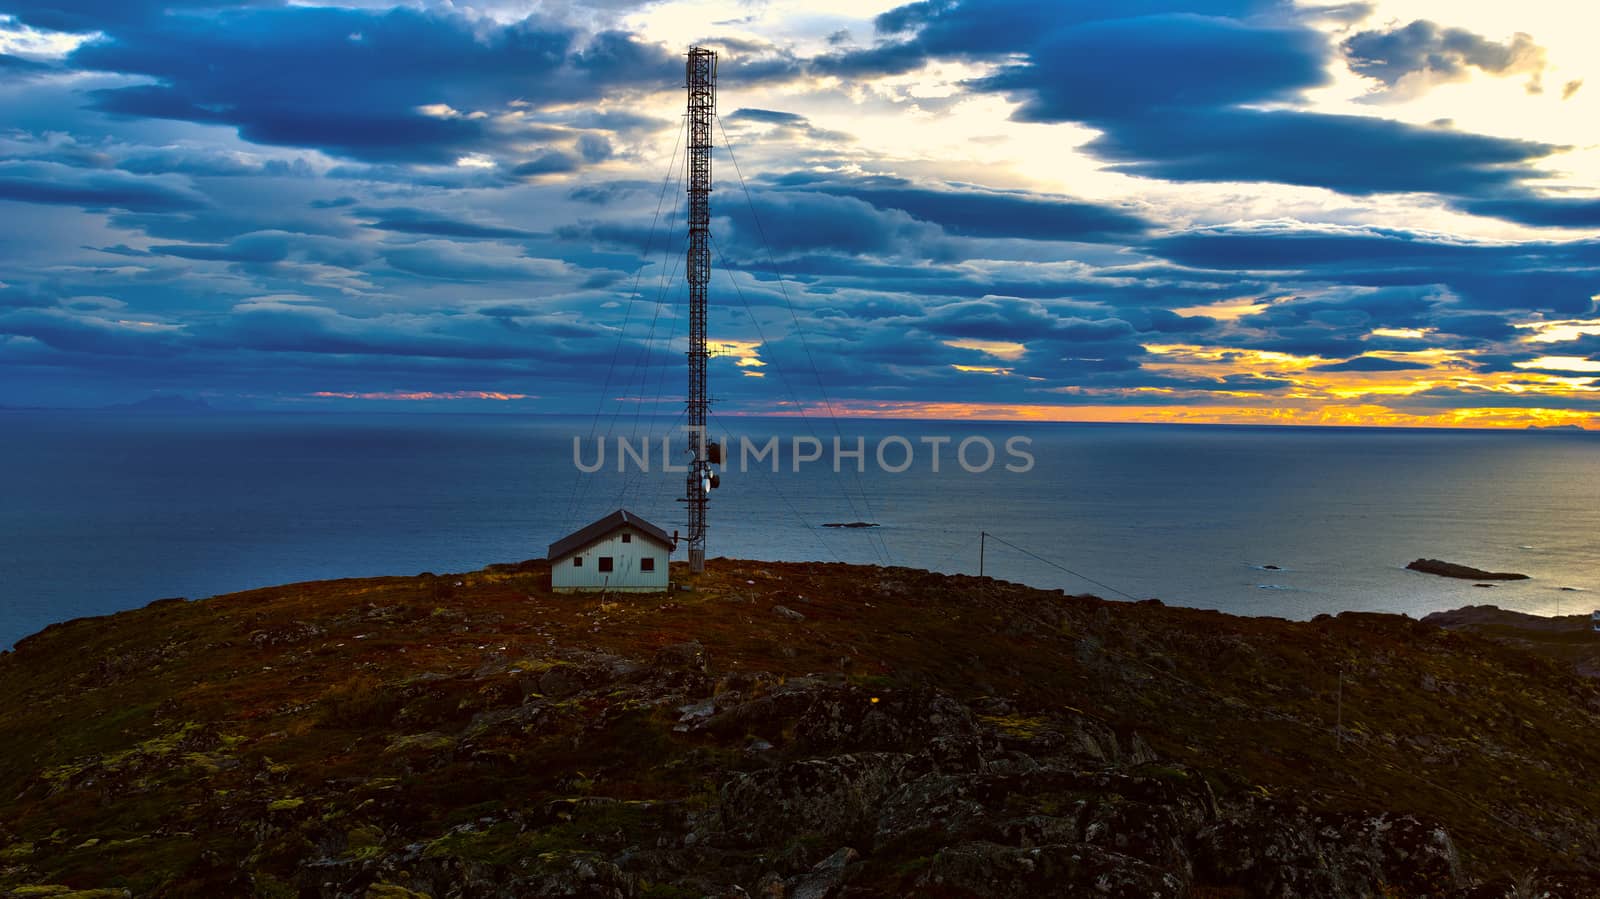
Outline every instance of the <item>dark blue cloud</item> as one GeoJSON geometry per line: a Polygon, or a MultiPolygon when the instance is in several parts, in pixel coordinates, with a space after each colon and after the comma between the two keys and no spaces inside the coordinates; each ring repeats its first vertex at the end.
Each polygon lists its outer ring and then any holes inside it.
{"type": "Polygon", "coordinates": [[[536,260],[517,254],[471,252],[451,242],[438,241],[385,248],[380,255],[393,268],[411,275],[448,281],[475,282],[507,282],[530,281],[548,278],[557,273],[561,267],[548,260],[536,260]]]}
{"type": "Polygon", "coordinates": [[[19,81],[50,72],[54,70],[54,66],[0,52],[0,84],[10,81],[19,81]]]}
{"type": "MultiPolygon", "coordinates": [[[[663,335],[683,326],[670,294],[657,310],[655,284],[682,262],[682,222],[648,228],[660,185],[637,162],[671,146],[674,121],[638,113],[681,84],[682,54],[633,35],[573,28],[540,15],[510,25],[415,5],[397,11],[234,2],[0,2],[33,21],[102,32],[60,67],[101,70],[70,82],[110,117],[74,108],[62,78],[37,78],[10,94],[61,108],[0,136],[0,180],[0,190],[36,204],[0,231],[0,380],[14,393],[33,376],[85,384],[288,393],[330,389],[490,389],[558,395],[563,408],[586,404],[613,357],[659,377],[681,371],[681,351],[663,335]],[[331,171],[317,154],[254,148],[215,131],[151,118],[229,126],[246,142],[310,148],[342,158],[331,171]],[[468,152],[493,156],[495,167],[452,165],[468,152]],[[628,308],[638,270],[649,289],[628,308]]],[[[731,107],[726,126],[782,175],[753,177],[753,209],[721,179],[714,200],[713,332],[726,339],[766,339],[767,372],[811,382],[811,362],[834,397],[951,402],[1186,403],[1203,394],[1277,396],[1294,386],[1283,372],[1237,373],[1263,350],[1321,356],[1335,372],[1419,367],[1393,352],[1428,348],[1468,349],[1483,371],[1510,372],[1532,352],[1515,340],[1530,310],[1587,314],[1600,270],[1600,243],[1580,241],[1488,244],[1392,229],[1291,226],[1184,229],[1153,200],[1134,207],[942,180],[937,163],[898,164],[791,111],[731,107]],[[1160,364],[1145,344],[1188,343],[1222,352],[1215,375],[1160,364]],[[1237,319],[1173,311],[1225,301],[1266,307],[1237,319]],[[973,340],[1022,344],[1021,355],[949,345],[973,340]],[[1419,340],[1372,333],[1401,326],[1425,332],[1419,340]]],[[[963,88],[1016,99],[1023,120],[1085,123],[1100,134],[1086,148],[1117,171],[1177,181],[1273,181],[1364,194],[1424,189],[1458,210],[1532,224],[1584,226],[1595,221],[1594,201],[1535,195],[1521,174],[1554,147],[1367,118],[1316,115],[1293,108],[1342,59],[1328,37],[1286,0],[1076,0],[1072,3],[932,0],[883,15],[877,45],[854,50],[843,38],[810,63],[761,40],[727,42],[722,74],[741,86],[808,73],[865,79],[943,59],[974,60],[995,74],[963,88]]],[[[731,360],[718,360],[719,394],[747,408],[770,408],[780,378],[736,378],[731,360]]],[[[1586,355],[1600,350],[1576,343],[1538,350],[1586,355]]]]}
{"type": "Polygon", "coordinates": [[[42,29],[82,33],[100,31],[112,27],[147,23],[170,11],[188,11],[256,6],[279,6],[284,0],[117,0],[113,3],[102,0],[0,0],[0,13],[13,15],[23,23],[42,29]]]}
{"type": "MultiPolygon", "coordinates": [[[[1481,388],[1464,387],[1452,388],[1437,387],[1406,396],[1388,400],[1388,404],[1400,410],[1418,410],[1428,412],[1444,411],[1456,408],[1477,406],[1499,408],[1553,409],[1595,412],[1600,411],[1600,399],[1588,394],[1556,394],[1543,390],[1519,394],[1481,388]]],[[[1549,385],[1529,380],[1529,387],[1545,387],[1549,385]]]]}
{"type": "Polygon", "coordinates": [[[151,253],[194,260],[262,264],[297,261],[347,268],[362,266],[373,258],[374,252],[363,244],[331,237],[275,231],[259,231],[239,236],[225,244],[159,244],[151,248],[151,253]]]}
{"type": "Polygon", "coordinates": [[[487,225],[448,217],[431,210],[409,207],[376,207],[356,209],[355,215],[374,220],[368,226],[377,229],[400,233],[470,239],[514,239],[535,237],[534,232],[503,225],[487,225]]]}
{"type": "Polygon", "coordinates": [[[1459,314],[1437,316],[1432,321],[1432,326],[1439,331],[1447,334],[1490,341],[1510,339],[1518,332],[1511,320],[1497,315],[1478,313],[1459,314]]]}
{"type": "Polygon", "coordinates": [[[1529,92],[1542,90],[1539,79],[1545,67],[1545,52],[1528,34],[1517,32],[1509,42],[1496,42],[1464,29],[1441,26],[1428,20],[1416,20],[1404,26],[1383,30],[1362,31],[1350,36],[1341,45],[1353,72],[1379,80],[1386,87],[1393,88],[1410,76],[1421,76],[1437,81],[1455,81],[1467,78],[1471,67],[1497,75],[1525,74],[1530,76],[1529,92]]]}
{"type": "MultiPolygon", "coordinates": [[[[530,385],[581,384],[595,367],[606,365],[616,347],[616,331],[580,316],[552,314],[537,308],[441,313],[396,313],[356,316],[318,305],[254,302],[192,320],[181,327],[148,328],[62,307],[0,309],[0,370],[11,372],[45,367],[62,372],[74,386],[103,391],[132,380],[141,385],[258,393],[265,387],[290,394],[330,389],[387,391],[401,385],[421,390],[484,389],[528,392],[530,385]]],[[[650,368],[681,364],[681,356],[630,337],[620,347],[623,358],[650,368]]]]}
{"type": "Polygon", "coordinates": [[[742,108],[722,117],[725,123],[734,123],[748,121],[760,123],[798,125],[807,121],[805,117],[794,113],[754,108],[742,108]]]}
{"type": "Polygon", "coordinates": [[[881,209],[899,210],[921,220],[939,225],[952,235],[975,237],[1013,237],[1042,240],[1071,241],[1097,241],[1118,240],[1145,233],[1151,226],[1145,218],[1127,209],[1034,193],[996,191],[965,187],[927,188],[898,179],[870,179],[854,182],[829,179],[809,186],[816,191],[863,200],[881,209]]]}
{"type": "MultiPolygon", "coordinates": [[[[1153,240],[1146,245],[1150,251],[1173,262],[1204,268],[1227,270],[1308,270],[1341,265],[1377,263],[1413,266],[1434,266],[1458,264],[1484,252],[1484,248],[1468,244],[1428,241],[1395,229],[1369,228],[1357,230],[1208,228],[1178,233],[1153,240]]],[[[1488,249],[1488,254],[1501,255],[1497,249],[1488,249]]]]}
{"type": "Polygon", "coordinates": [[[753,256],[769,245],[775,253],[792,254],[832,248],[852,253],[925,256],[938,252],[939,229],[895,210],[882,210],[860,199],[812,192],[762,191],[754,193],[748,203],[732,202],[717,206],[712,212],[733,226],[718,240],[725,252],[749,251],[753,256]]]}
{"type": "Polygon", "coordinates": [[[1204,110],[1292,99],[1299,91],[1324,84],[1326,47],[1320,33],[1304,28],[1255,26],[1228,18],[1182,14],[1120,18],[1050,32],[1028,47],[1029,60],[975,83],[978,88],[1018,95],[1024,103],[1015,116],[1021,120],[1047,122],[1070,121],[1112,122],[1178,110],[1204,110]]]}
{"type": "Polygon", "coordinates": [[[1387,229],[1369,228],[1359,232],[1333,232],[1311,229],[1271,230],[1204,229],[1157,239],[1148,244],[1149,251],[1182,264],[1225,270],[1266,270],[1291,273],[1304,280],[1374,286],[1447,285],[1465,305],[1480,310],[1546,310],[1587,315],[1595,305],[1591,299],[1600,289],[1600,249],[1591,241],[1490,244],[1445,241],[1387,229]]]}
{"type": "Polygon", "coordinates": [[[1216,319],[1203,315],[1181,315],[1170,310],[1153,308],[1139,309],[1122,310],[1119,314],[1128,320],[1141,332],[1153,332],[1161,334],[1198,334],[1213,330],[1219,324],[1216,319]]]}
{"type": "Polygon", "coordinates": [[[1600,200],[1585,198],[1561,197],[1544,197],[1527,194],[1519,196],[1461,200],[1454,205],[1468,213],[1507,220],[1533,226],[1548,227],[1591,228],[1600,227],[1600,200]]]}
{"type": "Polygon", "coordinates": [[[809,67],[817,74],[842,78],[853,78],[898,75],[917,70],[927,63],[929,56],[926,48],[914,42],[890,42],[865,50],[852,50],[820,56],[812,60],[809,67]]]}
{"type": "Polygon", "coordinates": [[[1341,360],[1321,369],[1329,371],[1378,371],[1428,367],[1412,362],[1393,367],[1390,360],[1366,354],[1382,351],[1408,352],[1426,348],[1481,349],[1516,334],[1506,317],[1467,310],[1469,303],[1448,288],[1436,285],[1368,288],[1326,287],[1316,289],[1312,295],[1279,300],[1220,329],[1215,339],[1227,346],[1341,360]],[[1374,332],[1381,328],[1426,331],[1424,338],[1379,335],[1374,332]]]}
{"type": "Polygon", "coordinates": [[[93,316],[75,315],[58,308],[25,308],[0,315],[0,334],[31,338],[57,350],[112,356],[152,356],[169,355],[180,351],[177,336],[168,331],[118,324],[93,316]]]}
{"type": "Polygon", "coordinates": [[[1461,295],[1465,305],[1481,309],[1515,309],[1548,310],[1561,313],[1585,315],[1592,314],[1595,304],[1591,298],[1600,292],[1600,269],[1591,267],[1585,270],[1571,270],[1531,268],[1525,271],[1487,270],[1444,272],[1439,277],[1461,295]]]}
{"type": "Polygon", "coordinates": [[[681,76],[681,61],[663,47],[617,32],[602,32],[583,43],[573,29],[531,18],[510,25],[488,26],[462,16],[400,8],[385,12],[334,8],[276,7],[239,9],[205,15],[167,15],[156,21],[111,22],[106,38],[85,44],[68,58],[74,67],[149,76],[154,84],[102,89],[92,94],[97,107],[110,113],[236,126],[243,137],[256,143],[317,148],[334,155],[372,162],[451,162],[464,153],[493,149],[507,151],[528,138],[527,130],[468,115],[478,111],[500,112],[514,99],[556,104],[593,99],[643,84],[655,90],[681,76]],[[418,109],[440,105],[460,111],[463,115],[427,114],[418,109]]]}
{"type": "Polygon", "coordinates": [[[1559,147],[1539,142],[1496,138],[1363,116],[1317,114],[1286,110],[1211,109],[1203,110],[1154,111],[1143,117],[1125,116],[1112,123],[1084,149],[1112,163],[1113,170],[1146,177],[1178,181],[1218,181],[1273,182],[1323,188],[1356,195],[1390,192],[1434,192],[1451,195],[1507,188],[1530,176],[1522,164],[1552,154],[1559,147]]]}
{"type": "Polygon", "coordinates": [[[1373,356],[1361,356],[1339,362],[1315,366],[1311,370],[1327,372],[1386,372],[1427,370],[1433,367],[1425,363],[1373,356]]]}
{"type": "Polygon", "coordinates": [[[30,161],[0,162],[0,199],[34,203],[74,206],[96,210],[118,209],[139,212],[177,212],[201,209],[209,205],[204,196],[177,181],[140,177],[116,171],[79,170],[62,164],[30,161]]]}
{"type": "MultiPolygon", "coordinates": [[[[812,253],[782,258],[776,271],[762,252],[743,255],[729,254],[728,263],[762,281],[775,280],[780,272],[784,277],[810,285],[867,290],[882,293],[902,292],[925,297],[974,298],[997,296],[1030,299],[1073,299],[1089,304],[1146,309],[1153,307],[1194,305],[1234,298],[1265,289],[1265,284],[1236,273],[1186,270],[1170,266],[1123,266],[1069,274],[1053,268],[1008,274],[989,274],[943,261],[909,259],[890,263],[869,257],[836,253],[812,253]]],[[[636,231],[637,246],[643,245],[644,229],[636,231]]]]}
{"type": "Polygon", "coordinates": [[[0,288],[0,309],[35,308],[46,308],[57,304],[59,297],[34,288],[23,288],[7,286],[0,288]]]}
{"type": "Polygon", "coordinates": [[[547,175],[562,174],[575,171],[580,167],[578,160],[569,154],[553,150],[546,150],[540,152],[530,159],[512,168],[510,173],[517,178],[532,179],[547,175]]]}
{"type": "Polygon", "coordinates": [[[129,212],[112,214],[109,220],[116,227],[138,232],[159,240],[199,243],[225,242],[240,235],[263,231],[277,231],[308,234],[347,235],[359,230],[341,218],[293,209],[272,210],[268,211],[224,208],[215,205],[191,212],[129,212]]]}
{"type": "Polygon", "coordinates": [[[598,206],[607,206],[621,201],[652,187],[648,182],[636,180],[620,180],[622,181],[596,182],[581,185],[570,190],[566,195],[571,199],[598,206]]]}
{"type": "Polygon", "coordinates": [[[302,159],[292,163],[275,160],[262,162],[223,152],[160,148],[142,150],[120,157],[115,164],[122,170],[138,174],[176,173],[197,177],[236,177],[265,174],[310,176],[312,172],[302,159]]]}
{"type": "Polygon", "coordinates": [[[622,134],[652,134],[673,126],[674,122],[625,109],[583,109],[573,112],[552,113],[552,119],[559,117],[561,121],[573,127],[605,131],[622,134]]]}
{"type": "Polygon", "coordinates": [[[796,114],[772,110],[743,108],[719,119],[737,135],[744,128],[754,128],[759,130],[759,140],[766,142],[783,141],[807,141],[817,144],[838,145],[854,142],[854,136],[842,132],[819,128],[810,122],[806,117],[796,114]]]}
{"type": "Polygon", "coordinates": [[[580,156],[588,163],[599,163],[611,158],[615,153],[615,149],[610,140],[603,135],[597,134],[585,134],[579,137],[577,145],[580,156]]]}
{"type": "Polygon", "coordinates": [[[85,247],[101,253],[132,258],[150,258],[153,254],[148,251],[131,248],[124,244],[112,245],[114,246],[96,247],[85,247]]]}
{"type": "Polygon", "coordinates": [[[1325,188],[1352,194],[1425,191],[1456,197],[1518,185],[1529,174],[1517,166],[1561,149],[1553,145],[1414,126],[1379,118],[1315,114],[1291,109],[1259,110],[1258,104],[1294,101],[1301,91],[1324,83],[1335,53],[1324,35],[1306,23],[1315,13],[1272,2],[1142,3],[1026,4],[938,0],[901,7],[878,20],[882,31],[914,35],[828,64],[869,67],[875,57],[894,62],[884,72],[904,71],[934,57],[1024,58],[969,87],[1002,93],[1021,104],[1014,116],[1028,122],[1086,122],[1102,133],[1084,148],[1129,174],[1175,181],[1274,182],[1325,188]]]}
{"type": "Polygon", "coordinates": [[[1070,4],[1044,4],[1023,0],[991,0],[982,4],[953,0],[928,0],[903,6],[880,15],[874,23],[880,34],[890,35],[916,32],[908,41],[930,55],[966,53],[1001,54],[1017,50],[1018,43],[1090,23],[1113,20],[1195,13],[1197,5],[1206,16],[1240,18],[1266,12],[1287,10],[1282,0],[1209,0],[1198,5],[1195,0],[1079,0],[1070,4]]]}
{"type": "Polygon", "coordinates": [[[490,359],[516,358],[533,350],[528,341],[539,337],[533,328],[522,334],[511,332],[485,317],[447,322],[431,316],[394,316],[365,318],[343,315],[329,308],[274,304],[259,304],[242,308],[213,327],[200,328],[194,342],[202,346],[282,352],[490,359]]]}
{"type": "Polygon", "coordinates": [[[940,307],[915,322],[917,328],[946,337],[1009,341],[1054,340],[1080,343],[1127,339],[1137,333],[1130,323],[1117,317],[1092,320],[1070,315],[1063,315],[1036,301],[999,298],[951,303],[940,307]]]}

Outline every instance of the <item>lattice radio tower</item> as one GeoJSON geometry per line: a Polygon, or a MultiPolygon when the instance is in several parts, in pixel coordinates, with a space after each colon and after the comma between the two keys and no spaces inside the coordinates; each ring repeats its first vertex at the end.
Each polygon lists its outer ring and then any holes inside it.
{"type": "Polygon", "coordinates": [[[688,360],[687,428],[693,460],[686,475],[687,534],[690,571],[696,573],[704,571],[709,492],[719,481],[712,466],[720,461],[720,447],[706,439],[709,402],[707,390],[708,351],[706,333],[707,294],[711,271],[709,195],[712,188],[711,163],[717,57],[714,51],[695,46],[687,53],[686,74],[688,128],[687,178],[689,238],[686,265],[689,288],[690,322],[688,360]]]}

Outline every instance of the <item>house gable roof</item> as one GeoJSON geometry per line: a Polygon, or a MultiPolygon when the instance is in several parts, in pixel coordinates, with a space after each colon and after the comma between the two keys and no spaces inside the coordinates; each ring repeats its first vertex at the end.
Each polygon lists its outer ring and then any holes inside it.
{"type": "Polygon", "coordinates": [[[620,509],[549,545],[547,559],[554,561],[599,540],[624,527],[631,527],[670,550],[674,548],[673,538],[660,528],[625,509],[620,509]]]}

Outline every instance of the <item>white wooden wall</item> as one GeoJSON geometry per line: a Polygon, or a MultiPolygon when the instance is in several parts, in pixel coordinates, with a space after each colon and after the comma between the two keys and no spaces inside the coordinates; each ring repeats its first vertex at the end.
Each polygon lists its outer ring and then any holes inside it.
{"type": "Polygon", "coordinates": [[[558,592],[588,591],[639,592],[658,592],[667,590],[669,550],[631,527],[624,527],[591,545],[552,561],[552,588],[558,592]],[[600,571],[600,557],[608,556],[613,559],[613,569],[610,573],[600,571]],[[655,571],[641,571],[640,558],[655,558],[655,571]],[[574,557],[582,559],[582,566],[574,566],[574,557]],[[623,534],[631,535],[631,542],[623,542],[623,534]]]}

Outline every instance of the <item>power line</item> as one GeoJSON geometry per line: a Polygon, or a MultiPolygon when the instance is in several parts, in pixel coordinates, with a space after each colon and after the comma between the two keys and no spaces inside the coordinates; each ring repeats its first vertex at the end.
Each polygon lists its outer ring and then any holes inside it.
{"type": "MultiPolygon", "coordinates": [[[[713,238],[712,246],[724,270],[728,275],[729,281],[749,317],[761,344],[766,345],[767,339],[759,320],[728,264],[719,244],[713,238]]],[[[773,359],[773,366],[796,408],[812,439],[821,444],[794,387],[783,366],[773,359]]],[[[881,539],[875,545],[869,536],[868,541],[879,561],[887,565],[889,561],[886,545],[880,549],[881,539]]],[[[841,485],[840,490],[850,507],[851,515],[860,515],[850,494],[841,485]]],[[[834,476],[837,484],[838,473],[835,469],[834,476]]]]}
{"type": "MultiPolygon", "coordinates": [[[[640,354],[636,358],[625,386],[632,388],[638,379],[638,395],[635,399],[636,414],[630,432],[630,441],[637,436],[639,419],[642,414],[647,387],[648,371],[644,365],[651,353],[662,309],[668,294],[677,283],[678,272],[684,261],[683,255],[674,253],[677,243],[671,235],[682,208],[682,196],[674,191],[675,201],[667,222],[666,238],[651,323],[640,354]]],[[[623,507],[635,475],[633,471],[623,471],[616,504],[623,507]]],[[[616,434],[624,406],[619,399],[611,417],[606,434],[608,438],[616,434]]],[[[682,183],[681,171],[676,174],[670,167],[663,188],[663,196],[673,185],[682,183]]],[[[584,485],[578,497],[579,508],[586,501],[593,483],[592,479],[584,485]]],[[[647,249],[652,245],[657,221],[653,221],[647,249]]],[[[660,390],[652,407],[653,411],[659,406],[660,390]]],[[[636,275],[635,297],[639,296],[638,287],[639,279],[636,275]]],[[[673,162],[679,157],[675,146],[673,162]]],[[[680,128],[679,137],[680,146],[683,134],[680,128]]],[[[670,333],[667,344],[670,350],[670,333]]],[[[619,467],[621,449],[619,445],[619,467]]]]}
{"type": "MultiPolygon", "coordinates": [[[[639,423],[645,406],[644,398],[648,393],[649,370],[644,366],[651,354],[662,309],[665,305],[668,294],[677,283],[677,274],[684,257],[673,253],[675,242],[669,237],[664,252],[663,264],[649,333],[645,340],[643,350],[637,359],[628,384],[632,386],[634,377],[638,378],[638,393],[635,404],[635,414],[629,437],[630,441],[637,436],[639,423]],[[666,263],[667,255],[672,255],[675,260],[669,273],[666,263]]],[[[657,393],[651,404],[653,416],[657,415],[668,366],[662,365],[662,373],[657,382],[657,393]]],[[[623,483],[618,495],[618,504],[622,506],[634,476],[632,472],[624,472],[623,483]]],[[[681,205],[677,200],[668,223],[669,233],[678,216],[681,205]]],[[[676,327],[676,312],[674,308],[674,326],[667,334],[664,352],[670,352],[671,339],[676,327]]],[[[610,425],[614,429],[622,411],[620,401],[610,425]]],[[[654,435],[654,420],[646,445],[654,435]]]]}
{"type": "MultiPolygon", "coordinates": [[[[763,470],[758,465],[756,469],[768,483],[773,491],[805,529],[812,535],[828,554],[838,563],[843,561],[822,537],[819,531],[809,523],[777,485],[775,480],[768,477],[768,473],[763,470]]],[[[723,423],[714,414],[710,416],[717,421],[719,428],[723,423]]],[[[729,432],[724,428],[723,433],[729,432]]]]}
{"type": "Polygon", "coordinates": [[[1130,600],[1139,601],[1137,597],[1102,582],[1089,577],[999,537],[991,532],[985,532],[987,537],[1025,554],[1043,563],[1096,586],[1112,592],[1130,600]]]}
{"type": "MultiPolygon", "coordinates": [[[[653,245],[654,236],[667,191],[671,184],[679,150],[687,124],[686,120],[678,131],[651,224],[644,250],[636,275],[634,287],[630,293],[621,329],[618,334],[601,392],[596,404],[588,439],[594,438],[603,409],[613,373],[624,341],[633,306],[638,297],[643,273],[650,260],[650,250],[653,245]]],[[[570,495],[565,524],[570,529],[581,502],[579,487],[587,483],[580,472],[575,472],[573,487],[570,495]]],[[[583,496],[588,495],[585,488],[583,496]]]]}
{"type": "MultiPolygon", "coordinates": [[[[825,408],[839,441],[843,440],[842,431],[839,427],[837,417],[815,361],[780,269],[777,264],[747,184],[734,152],[732,143],[719,116],[716,124],[724,139],[724,146],[734,167],[750,212],[782,296],[793,321],[795,333],[799,340],[817,384],[825,408]]],[[[857,491],[861,494],[862,502],[868,521],[874,518],[869,496],[861,484],[858,470],[852,470],[852,475],[857,491]]],[[[886,562],[892,565],[893,557],[881,535],[876,535],[886,562]]],[[[854,513],[854,500],[850,502],[854,513]]],[[[805,412],[801,406],[802,417],[805,412]]]]}
{"type": "Polygon", "coordinates": [[[939,561],[929,568],[936,571],[936,570],[943,567],[958,555],[971,548],[973,544],[979,538],[972,538],[961,544],[954,549],[939,561]]]}

